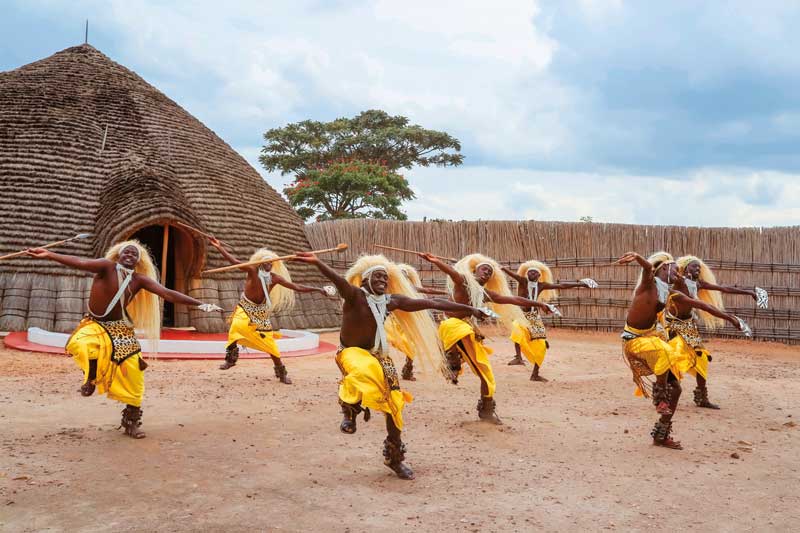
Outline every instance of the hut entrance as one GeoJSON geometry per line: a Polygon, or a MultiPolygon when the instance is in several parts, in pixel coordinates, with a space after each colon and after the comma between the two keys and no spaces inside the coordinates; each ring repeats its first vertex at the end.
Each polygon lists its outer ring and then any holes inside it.
{"type": "MultiPolygon", "coordinates": [[[[166,287],[181,292],[187,292],[188,278],[202,266],[197,265],[195,259],[199,256],[193,237],[180,228],[166,224],[161,224],[143,227],[132,234],[131,238],[138,240],[150,250],[161,277],[159,281],[166,287]]],[[[164,301],[163,326],[183,326],[188,325],[188,311],[184,305],[177,305],[164,301]]]]}

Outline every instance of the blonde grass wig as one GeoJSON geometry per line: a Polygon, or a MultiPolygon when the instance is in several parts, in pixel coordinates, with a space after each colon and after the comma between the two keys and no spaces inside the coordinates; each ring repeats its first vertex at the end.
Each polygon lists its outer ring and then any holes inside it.
{"type": "MultiPolygon", "coordinates": [[[[153,352],[157,352],[158,342],[160,338],[161,318],[160,297],[146,290],[140,290],[133,300],[126,303],[125,312],[132,321],[135,329],[143,331],[145,338],[149,339],[153,347],[153,352]]],[[[139,259],[134,269],[135,273],[148,277],[158,282],[159,275],[148,249],[137,240],[127,240],[114,245],[106,252],[105,258],[114,262],[118,262],[121,251],[130,246],[134,246],[139,251],[139,259]]]]}
{"type": "MultiPolygon", "coordinates": [[[[527,279],[527,275],[528,271],[534,269],[540,272],[539,282],[553,283],[553,275],[551,270],[547,265],[542,262],[534,260],[530,260],[520,265],[518,269],[517,274],[522,277],[527,279]]],[[[542,293],[541,290],[538,296],[538,300],[544,302],[548,302],[557,297],[557,290],[549,290],[542,293]]]]}
{"type": "MultiPolygon", "coordinates": [[[[272,289],[268,288],[269,292],[269,297],[272,303],[271,312],[283,312],[291,310],[295,306],[296,300],[295,292],[281,285],[275,284],[272,289]]],[[[283,261],[272,262],[271,272],[277,274],[289,282],[291,282],[291,277],[287,267],[283,261]]],[[[249,261],[259,261],[278,257],[277,254],[265,248],[261,248],[252,254],[249,261]]]]}
{"type": "Polygon", "coordinates": [[[422,282],[418,272],[414,267],[408,264],[404,263],[396,264],[400,269],[408,278],[414,287],[422,287],[422,282]]]}
{"type": "MultiPolygon", "coordinates": [[[[676,262],[675,261],[672,255],[663,251],[659,251],[648,257],[647,260],[653,267],[653,272],[654,276],[663,265],[676,262]]],[[[636,286],[634,292],[634,294],[641,284],[642,280],[642,272],[640,272],[638,277],[636,286]]]]}
{"type": "MultiPolygon", "coordinates": [[[[689,264],[696,261],[700,266],[700,272],[698,280],[712,284],[717,286],[717,281],[712,271],[699,257],[688,255],[677,259],[678,268],[681,275],[685,275],[685,271],[689,264]]],[[[698,288],[698,292],[697,297],[704,302],[724,311],[724,305],[721,293],[718,291],[711,291],[698,288]]],[[[704,311],[697,310],[701,321],[709,329],[716,329],[721,328],[725,325],[725,321],[704,311]]]]}
{"type": "MultiPolygon", "coordinates": [[[[516,321],[525,328],[529,327],[529,323],[520,307],[515,305],[500,304],[492,303],[485,294],[484,289],[506,296],[513,296],[508,281],[499,264],[492,258],[477,253],[468,255],[459,260],[453,267],[460,274],[464,277],[468,294],[470,299],[470,305],[477,307],[487,306],[500,315],[500,321],[503,326],[510,330],[514,321],[516,321]],[[475,272],[479,264],[487,264],[492,267],[493,272],[491,277],[484,286],[480,285],[475,276],[475,272]]],[[[447,282],[447,288],[450,295],[454,296],[454,282],[449,276],[447,282]]]]}
{"type": "MultiPolygon", "coordinates": [[[[438,371],[445,369],[445,356],[438,335],[438,329],[429,312],[407,312],[396,310],[391,313],[396,322],[411,342],[416,353],[415,360],[421,360],[423,368],[426,363],[431,364],[434,369],[438,371]]],[[[385,266],[388,276],[387,295],[396,294],[412,298],[421,298],[409,278],[404,274],[399,265],[395,264],[382,255],[363,255],[352,265],[345,275],[346,280],[351,284],[361,288],[363,279],[362,274],[369,269],[378,266],[385,266]]]]}

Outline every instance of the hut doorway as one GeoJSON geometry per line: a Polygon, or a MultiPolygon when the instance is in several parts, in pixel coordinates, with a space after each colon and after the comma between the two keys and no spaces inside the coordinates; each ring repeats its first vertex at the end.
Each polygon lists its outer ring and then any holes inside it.
{"type": "MultiPolygon", "coordinates": [[[[131,238],[138,240],[149,249],[160,274],[160,283],[170,289],[186,293],[189,284],[188,280],[199,271],[202,265],[197,262],[200,254],[194,238],[181,228],[164,223],[147,226],[139,229],[132,234],[131,238]]],[[[189,324],[188,309],[183,305],[175,305],[169,302],[164,302],[163,317],[163,326],[185,326],[189,324]]]]}

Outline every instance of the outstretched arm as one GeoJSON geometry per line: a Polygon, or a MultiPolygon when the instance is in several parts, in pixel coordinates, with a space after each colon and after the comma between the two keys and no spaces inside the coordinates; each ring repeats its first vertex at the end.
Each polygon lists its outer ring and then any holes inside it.
{"type": "Polygon", "coordinates": [[[427,287],[415,287],[415,291],[416,289],[418,293],[430,295],[449,296],[449,292],[427,287]]]}
{"type": "Polygon", "coordinates": [[[699,288],[714,291],[718,291],[727,294],[737,294],[750,296],[755,299],[757,299],[757,296],[755,290],[749,289],[743,289],[735,287],[729,286],[723,286],[710,283],[703,281],[699,281],[698,284],[699,288]]]}
{"type": "Polygon", "coordinates": [[[450,277],[456,285],[463,285],[465,281],[462,275],[451,266],[443,262],[434,256],[428,253],[419,253],[418,256],[428,261],[450,277]]]}
{"type": "Polygon", "coordinates": [[[499,304],[515,305],[521,307],[536,307],[548,313],[552,313],[552,307],[545,303],[517,296],[506,296],[492,291],[486,290],[486,292],[492,302],[499,304]]]}
{"type": "Polygon", "coordinates": [[[43,248],[35,248],[26,251],[27,255],[41,259],[49,259],[70,267],[97,274],[102,272],[112,266],[113,262],[105,258],[91,259],[87,259],[75,256],[55,253],[43,248]]]}
{"type": "MultiPolygon", "coordinates": [[[[242,263],[226,249],[217,238],[209,238],[209,241],[220,253],[229,263],[234,265],[242,263]]],[[[247,271],[254,267],[243,267],[239,270],[247,271]]]]}
{"type": "Polygon", "coordinates": [[[581,281],[574,282],[569,282],[553,283],[539,282],[539,288],[540,292],[546,290],[565,289],[586,288],[590,287],[585,282],[581,281]]]}
{"type": "Polygon", "coordinates": [[[431,309],[447,312],[467,312],[479,319],[484,319],[488,316],[480,309],[446,300],[438,299],[430,299],[412,298],[405,296],[396,294],[391,297],[391,310],[397,309],[409,312],[413,312],[431,309]]]}
{"type": "Polygon", "coordinates": [[[512,278],[518,283],[523,284],[527,283],[527,279],[525,277],[521,276],[515,271],[507,267],[501,266],[502,271],[512,278]]]}
{"type": "Polygon", "coordinates": [[[321,261],[315,254],[307,252],[296,252],[293,260],[313,265],[326,277],[335,285],[341,297],[346,300],[351,300],[359,289],[350,284],[347,280],[340,275],[328,265],[321,261]]]}
{"type": "Polygon", "coordinates": [[[310,293],[317,292],[327,296],[327,294],[323,288],[317,287],[313,287],[305,285],[298,284],[288,281],[284,278],[277,274],[272,274],[272,281],[275,283],[285,287],[296,292],[303,293],[310,293]]]}
{"type": "Polygon", "coordinates": [[[155,294],[172,303],[198,306],[203,304],[203,302],[177,291],[172,290],[165,287],[150,277],[144,276],[136,276],[140,283],[141,288],[155,294]]]}
{"type": "Polygon", "coordinates": [[[682,293],[678,292],[674,299],[680,304],[687,305],[693,308],[707,312],[712,315],[727,321],[733,325],[737,330],[740,329],[740,324],[738,318],[731,314],[725,312],[712,305],[706,303],[698,299],[691,298],[682,293]]]}

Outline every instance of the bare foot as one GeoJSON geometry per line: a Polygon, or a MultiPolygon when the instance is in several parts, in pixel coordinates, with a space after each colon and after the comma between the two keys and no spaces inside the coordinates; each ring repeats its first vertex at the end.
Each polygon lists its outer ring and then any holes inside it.
{"type": "Polygon", "coordinates": [[[671,437],[668,437],[662,441],[653,440],[653,445],[658,446],[665,447],[670,449],[681,450],[683,449],[680,441],[673,440],[671,437]]]}
{"type": "Polygon", "coordinates": [[[518,356],[516,356],[506,364],[510,366],[520,365],[524,366],[524,362],[522,358],[518,356]]]}
{"type": "Polygon", "coordinates": [[[401,462],[395,463],[385,463],[388,468],[395,472],[400,479],[411,480],[415,478],[414,472],[408,466],[401,462]]]}
{"type": "Polygon", "coordinates": [[[549,380],[537,374],[532,374],[530,378],[531,381],[544,382],[548,382],[549,380]]]}

